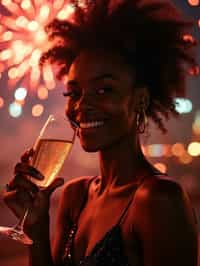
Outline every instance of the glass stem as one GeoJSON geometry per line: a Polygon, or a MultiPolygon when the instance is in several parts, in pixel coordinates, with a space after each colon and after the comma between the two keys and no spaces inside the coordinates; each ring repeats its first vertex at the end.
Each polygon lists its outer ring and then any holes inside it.
{"type": "Polygon", "coordinates": [[[28,210],[27,208],[23,216],[18,222],[14,228],[17,230],[22,231],[23,231],[24,224],[27,216],[29,212],[29,208],[28,210]]]}

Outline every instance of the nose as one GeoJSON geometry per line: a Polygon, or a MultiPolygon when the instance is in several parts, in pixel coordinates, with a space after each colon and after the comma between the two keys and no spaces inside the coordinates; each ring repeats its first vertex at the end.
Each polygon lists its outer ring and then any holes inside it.
{"type": "Polygon", "coordinates": [[[96,109],[95,102],[95,98],[90,95],[83,94],[74,104],[68,106],[66,113],[68,117],[75,121],[79,121],[81,117],[90,115],[94,113],[96,109]]]}
{"type": "Polygon", "coordinates": [[[90,96],[92,95],[83,94],[77,102],[75,103],[74,108],[75,113],[77,113],[77,114],[81,112],[81,113],[83,112],[87,112],[95,110],[95,101],[94,97],[90,96]]]}

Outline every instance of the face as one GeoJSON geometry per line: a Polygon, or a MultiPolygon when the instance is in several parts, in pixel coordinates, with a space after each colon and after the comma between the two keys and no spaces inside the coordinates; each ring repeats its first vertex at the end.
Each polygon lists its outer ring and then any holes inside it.
{"type": "Polygon", "coordinates": [[[134,75],[134,71],[124,63],[122,58],[114,54],[103,52],[92,52],[84,51],[78,56],[72,64],[69,70],[66,88],[66,93],[67,98],[66,111],[67,116],[78,123],[80,127],[78,133],[81,144],[85,151],[94,152],[110,148],[112,145],[116,145],[123,138],[129,137],[131,133],[134,139],[135,129],[135,118],[136,98],[134,86],[135,80],[134,75]]]}

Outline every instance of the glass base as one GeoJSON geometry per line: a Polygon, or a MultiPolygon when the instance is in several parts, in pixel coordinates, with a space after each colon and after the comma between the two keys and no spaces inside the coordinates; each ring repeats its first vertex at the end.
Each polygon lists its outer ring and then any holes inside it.
{"type": "Polygon", "coordinates": [[[32,245],[33,243],[33,241],[21,230],[16,229],[11,227],[6,227],[0,226],[0,235],[4,235],[12,239],[27,245],[32,245]]]}

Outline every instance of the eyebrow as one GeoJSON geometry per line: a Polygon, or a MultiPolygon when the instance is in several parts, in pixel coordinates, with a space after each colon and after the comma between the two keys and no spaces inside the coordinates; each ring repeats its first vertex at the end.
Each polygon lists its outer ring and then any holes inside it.
{"type": "MultiPolygon", "coordinates": [[[[102,74],[98,76],[94,77],[91,78],[91,81],[97,81],[103,79],[107,79],[118,80],[117,77],[116,78],[113,74],[107,73],[106,74],[102,74]]],[[[79,83],[75,80],[69,80],[67,83],[67,85],[76,85],[79,83]]]]}

